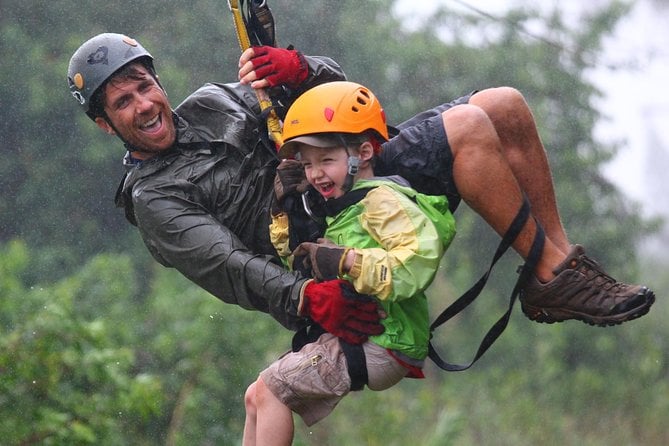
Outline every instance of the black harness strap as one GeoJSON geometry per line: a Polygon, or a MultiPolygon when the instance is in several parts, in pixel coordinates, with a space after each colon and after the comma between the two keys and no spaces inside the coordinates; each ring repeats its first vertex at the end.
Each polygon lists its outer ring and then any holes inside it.
{"type": "MultiPolygon", "coordinates": [[[[368,381],[368,377],[365,354],[362,345],[356,345],[348,343],[339,338],[339,342],[347,362],[347,367],[351,382],[351,391],[357,391],[362,390],[368,381]]],[[[292,351],[297,352],[305,345],[316,341],[326,330],[316,323],[304,327],[295,333],[292,340],[292,351]]]]}
{"type": "MultiPolygon", "coordinates": [[[[351,391],[361,391],[368,382],[368,375],[364,350],[362,346],[348,343],[339,338],[339,342],[347,362],[347,367],[351,382],[351,391]]],[[[315,203],[318,208],[317,212],[332,216],[336,215],[344,209],[362,200],[372,188],[365,188],[348,192],[340,198],[326,201],[319,201],[315,203]]],[[[301,328],[294,336],[292,342],[292,351],[298,351],[305,345],[316,341],[325,331],[319,324],[312,323],[311,325],[301,328]]],[[[291,206],[291,221],[296,215],[301,216],[300,224],[294,226],[301,228],[302,232],[313,225],[322,226],[322,223],[316,223],[314,219],[309,225],[304,210],[296,209],[291,206]]],[[[315,240],[314,234],[310,233],[306,239],[304,234],[291,234],[290,239],[293,240],[293,235],[297,235],[296,240],[315,240]]],[[[320,234],[324,232],[324,227],[320,227],[320,234]]],[[[300,266],[301,261],[294,262],[300,266]]]]}
{"type": "Polygon", "coordinates": [[[340,197],[335,199],[325,201],[323,205],[327,216],[335,216],[343,210],[360,201],[374,188],[370,187],[371,188],[362,188],[349,191],[340,197]]]}
{"type": "MultiPolygon", "coordinates": [[[[541,255],[545,240],[545,233],[539,222],[535,219],[537,230],[530,251],[511,294],[507,311],[493,326],[484,337],[474,358],[469,364],[464,365],[450,364],[441,359],[430,341],[428,357],[445,371],[463,371],[468,369],[481,357],[503,332],[507,325],[517,296],[522,287],[533,272],[541,255]]],[[[508,249],[516,238],[530,217],[530,208],[529,201],[524,197],[523,205],[500,242],[488,271],[481,277],[477,283],[440,314],[431,325],[431,332],[460,312],[476,299],[485,285],[495,264],[508,249]]]]}
{"type": "Polygon", "coordinates": [[[295,352],[299,351],[301,348],[307,344],[315,342],[320,336],[326,332],[321,326],[315,323],[311,323],[311,324],[303,327],[296,332],[292,339],[292,351],[295,352]]]}
{"type": "Polygon", "coordinates": [[[362,344],[350,344],[339,338],[340,345],[347,361],[347,367],[351,382],[351,391],[358,391],[363,389],[368,382],[368,376],[365,353],[362,344]]]}

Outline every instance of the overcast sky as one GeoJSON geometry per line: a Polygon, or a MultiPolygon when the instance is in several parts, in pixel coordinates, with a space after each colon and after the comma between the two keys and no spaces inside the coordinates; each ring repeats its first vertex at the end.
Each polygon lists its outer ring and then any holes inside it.
{"type": "MultiPolygon", "coordinates": [[[[635,70],[611,70],[603,66],[592,71],[591,78],[595,84],[608,93],[606,98],[598,105],[601,111],[611,116],[612,121],[600,123],[595,130],[597,139],[601,141],[624,140],[625,144],[614,161],[604,171],[625,193],[652,208],[652,200],[648,200],[649,187],[658,188],[657,184],[648,184],[646,172],[660,150],[669,153],[669,90],[667,83],[669,71],[669,2],[658,0],[638,0],[629,16],[621,22],[605,45],[605,60],[610,63],[626,63],[637,65],[635,70]]],[[[447,3],[452,7],[465,3],[490,13],[498,13],[510,8],[537,3],[521,0],[401,0],[397,12],[408,17],[420,17],[433,12],[439,3],[447,3]]],[[[557,4],[566,14],[577,13],[583,8],[592,8],[609,2],[609,0],[593,0],[586,2],[579,0],[563,0],[559,1],[541,1],[542,6],[552,8],[557,4]]],[[[651,209],[655,212],[665,211],[669,214],[669,210],[651,209]]]]}

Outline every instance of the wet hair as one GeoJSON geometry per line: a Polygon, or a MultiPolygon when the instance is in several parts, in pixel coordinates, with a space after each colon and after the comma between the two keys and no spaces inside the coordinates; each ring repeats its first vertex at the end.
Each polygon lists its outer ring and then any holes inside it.
{"type": "Polygon", "coordinates": [[[94,119],[98,117],[106,117],[104,109],[106,102],[106,97],[105,92],[107,84],[125,80],[140,80],[144,79],[144,74],[138,69],[137,64],[142,65],[156,81],[158,81],[156,73],[151,59],[147,57],[143,57],[125,65],[120,68],[115,72],[106,80],[100,86],[91,97],[88,115],[94,119]]]}
{"type": "Polygon", "coordinates": [[[355,147],[360,145],[365,142],[369,142],[372,144],[374,151],[374,155],[378,155],[381,151],[381,143],[382,139],[375,130],[369,130],[359,134],[355,134],[339,133],[335,134],[342,142],[344,146],[349,147],[355,147]]]}

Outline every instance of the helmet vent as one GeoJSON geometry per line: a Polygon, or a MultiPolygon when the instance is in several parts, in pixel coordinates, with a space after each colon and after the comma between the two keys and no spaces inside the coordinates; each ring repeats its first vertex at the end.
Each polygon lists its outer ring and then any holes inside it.
{"type": "Polygon", "coordinates": [[[311,136],[322,133],[359,135],[363,138],[350,138],[358,140],[366,139],[373,134],[379,143],[388,141],[388,131],[383,110],[378,100],[372,91],[362,85],[345,81],[335,81],[324,83],[314,87],[305,92],[296,99],[290,107],[284,119],[283,136],[284,143],[279,153],[283,157],[289,157],[294,155],[303,137],[311,136]]]}

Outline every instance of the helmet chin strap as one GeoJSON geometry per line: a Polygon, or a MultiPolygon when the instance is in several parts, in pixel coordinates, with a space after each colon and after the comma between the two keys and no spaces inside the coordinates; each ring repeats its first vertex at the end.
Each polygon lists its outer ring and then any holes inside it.
{"type": "Polygon", "coordinates": [[[350,154],[349,149],[349,145],[341,134],[336,136],[338,136],[346,153],[347,157],[347,162],[348,168],[346,177],[343,185],[342,186],[342,191],[345,193],[349,192],[352,188],[354,183],[354,177],[357,175],[361,161],[360,157],[350,154]]]}
{"type": "Polygon", "coordinates": [[[348,169],[346,178],[344,183],[342,187],[343,192],[346,193],[350,191],[353,185],[355,176],[358,173],[361,160],[358,156],[352,156],[348,153],[348,149],[346,149],[348,157],[347,164],[348,162],[348,169]]]}

